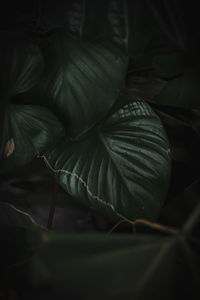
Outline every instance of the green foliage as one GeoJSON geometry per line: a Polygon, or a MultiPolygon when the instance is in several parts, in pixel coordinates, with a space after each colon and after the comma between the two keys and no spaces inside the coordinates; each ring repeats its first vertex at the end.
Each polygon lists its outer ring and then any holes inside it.
{"type": "Polygon", "coordinates": [[[45,53],[46,68],[40,85],[27,95],[28,98],[32,99],[32,103],[37,103],[51,108],[57,115],[66,127],[68,134],[73,138],[77,137],[85,132],[90,128],[104,116],[112,106],[118,97],[120,91],[124,84],[124,80],[127,69],[127,56],[119,55],[117,51],[109,49],[108,47],[98,43],[85,43],[67,38],[64,33],[57,32],[50,38],[50,45],[48,49],[45,53]]]}
{"type": "MultiPolygon", "coordinates": [[[[181,2],[173,3],[162,1],[157,4],[148,1],[104,0],[91,0],[59,1],[39,1],[38,6],[30,0],[31,10],[19,8],[17,17],[13,11],[6,22],[0,11],[0,65],[1,69],[0,82],[1,107],[0,116],[0,241],[1,248],[0,265],[0,297],[11,299],[9,292],[14,291],[19,299],[103,299],[107,300],[128,299],[199,299],[200,267],[199,222],[200,218],[198,149],[199,145],[199,121],[193,118],[197,111],[190,112],[187,108],[199,108],[199,78],[195,56],[187,48],[185,36],[182,31],[180,15],[181,2]],[[134,72],[141,72],[136,68],[145,67],[147,77],[156,76],[160,85],[154,92],[164,86],[152,105],[153,109],[142,99],[136,97],[137,85],[130,94],[124,91],[128,65],[135,68],[134,72]],[[51,194],[52,179],[47,176],[48,169],[64,189],[58,192],[57,210],[69,212],[55,218],[60,224],[52,232],[45,229],[47,216],[42,214],[51,194]],[[72,220],[76,225],[70,227],[65,218],[71,218],[71,207],[78,212],[78,205],[87,218],[94,221],[93,227],[84,231],[103,231],[103,234],[74,234],[69,231],[79,231],[84,221],[76,216],[72,220]],[[18,168],[32,161],[36,156],[44,161],[48,168],[38,169],[35,161],[23,171],[18,168]],[[163,106],[184,107],[188,110],[177,110],[163,106]],[[96,224],[97,219],[103,225],[99,228],[96,224]],[[110,234],[115,230],[124,234],[110,234]],[[5,173],[16,168],[16,173],[5,173]],[[56,229],[68,231],[60,234],[56,229]],[[179,180],[183,172],[186,178],[179,180]],[[195,145],[196,152],[190,149],[195,145]],[[78,198],[82,204],[76,204],[78,198]],[[157,218],[160,223],[153,223],[157,218]]],[[[54,188],[51,213],[55,203],[56,193],[54,188]]],[[[19,7],[24,5],[22,0],[19,7]]]]}
{"type": "MultiPolygon", "coordinates": [[[[9,55],[10,62],[9,66],[14,74],[22,73],[16,81],[16,76],[8,76],[7,87],[16,85],[16,93],[28,101],[27,107],[13,105],[3,114],[8,121],[4,123],[4,134],[8,131],[6,143],[4,147],[6,154],[2,160],[1,170],[5,171],[12,167],[25,164],[34,158],[37,153],[45,156],[51,167],[56,170],[64,169],[58,179],[69,193],[95,209],[114,217],[135,219],[140,217],[155,219],[158,215],[167,193],[170,169],[169,148],[166,135],[158,118],[144,101],[136,101],[126,106],[106,120],[105,116],[111,115],[111,109],[117,100],[121,107],[124,101],[124,97],[119,97],[127,73],[129,30],[127,3],[123,2],[112,1],[105,6],[105,17],[108,34],[95,40],[86,41],[84,35],[84,29],[87,25],[88,1],[79,1],[69,4],[65,20],[61,27],[36,40],[41,50],[44,62],[44,72],[37,77],[34,70],[38,70],[40,61],[31,55],[32,62],[28,57],[24,72],[19,59],[19,66],[15,65],[13,56],[9,55]],[[56,120],[52,114],[44,110],[48,107],[58,118],[62,125],[56,120]],[[73,175],[66,178],[66,172],[73,175]],[[64,134],[63,125],[67,135],[63,138],[64,134]],[[26,85],[24,89],[17,88],[26,85]],[[34,78],[32,83],[30,75],[34,78]]],[[[20,42],[16,37],[12,42],[18,53],[21,46],[20,42]]],[[[23,50],[20,54],[25,58],[29,55],[23,50]]]]}

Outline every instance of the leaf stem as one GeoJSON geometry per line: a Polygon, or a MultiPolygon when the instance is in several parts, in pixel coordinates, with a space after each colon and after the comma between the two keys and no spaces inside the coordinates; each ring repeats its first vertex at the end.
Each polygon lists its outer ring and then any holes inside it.
{"type": "Polygon", "coordinates": [[[144,219],[138,219],[134,221],[132,221],[122,220],[115,224],[112,228],[108,233],[112,233],[121,223],[127,222],[127,223],[132,225],[133,226],[133,230],[134,234],[136,232],[135,227],[135,225],[140,224],[141,224],[159,231],[174,235],[176,235],[180,233],[180,230],[176,228],[167,226],[157,223],[152,222],[144,219]]]}
{"type": "Polygon", "coordinates": [[[109,231],[108,234],[112,233],[119,225],[127,221],[124,220],[122,220],[120,221],[113,226],[109,231]]]}
{"type": "Polygon", "coordinates": [[[167,226],[157,223],[152,222],[144,219],[138,219],[135,221],[130,223],[134,226],[138,224],[142,224],[146,226],[160,231],[174,235],[176,235],[180,233],[180,230],[176,228],[167,226]]]}

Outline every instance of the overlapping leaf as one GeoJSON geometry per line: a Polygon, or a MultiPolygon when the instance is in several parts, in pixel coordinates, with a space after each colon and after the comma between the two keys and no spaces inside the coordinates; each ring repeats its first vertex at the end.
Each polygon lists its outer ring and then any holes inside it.
{"type": "MultiPolygon", "coordinates": [[[[105,29],[105,35],[94,37],[88,30],[91,25],[91,14],[93,14],[90,1],[74,1],[64,8],[66,12],[64,22],[61,29],[50,32],[47,38],[44,36],[43,41],[45,61],[45,72],[40,84],[28,95],[33,101],[49,107],[55,111],[57,115],[66,127],[70,136],[76,138],[85,132],[105,116],[118,97],[120,91],[123,87],[127,70],[128,58],[127,54],[128,38],[128,29],[127,10],[124,2],[111,1],[110,4],[103,3],[104,11],[102,18],[105,22],[98,19],[100,23],[105,29]]],[[[101,3],[97,0],[99,7],[101,3]]]]}
{"type": "Polygon", "coordinates": [[[41,34],[49,33],[57,28],[61,28],[69,35],[76,40],[89,41],[95,41],[99,40],[107,41],[111,41],[126,49],[128,48],[129,17],[128,12],[128,1],[126,0],[121,1],[115,0],[108,1],[104,0],[67,0],[69,1],[59,0],[55,8],[55,2],[49,0],[47,1],[40,1],[38,6],[40,13],[37,28],[38,33],[43,33],[41,34]]]}
{"type": "Polygon", "coordinates": [[[31,161],[40,151],[44,151],[49,148],[56,144],[59,139],[64,136],[65,132],[62,126],[58,121],[54,115],[45,108],[36,106],[26,105],[9,105],[5,112],[5,118],[8,122],[3,124],[4,133],[8,132],[7,137],[9,136],[3,149],[3,156],[0,162],[0,172],[6,171],[27,163],[31,161]],[[9,125],[9,133],[8,130],[8,123],[9,125]]]}
{"type": "Polygon", "coordinates": [[[64,33],[58,32],[51,39],[51,43],[50,47],[46,53],[46,69],[40,85],[28,95],[32,98],[32,101],[52,108],[63,123],[72,137],[76,137],[87,130],[104,116],[111,107],[118,97],[120,89],[123,87],[127,66],[127,57],[119,56],[114,49],[110,50],[108,47],[95,43],[84,43],[67,38],[64,33]]]}
{"type": "Polygon", "coordinates": [[[32,88],[38,81],[40,77],[43,70],[43,60],[42,55],[39,49],[25,34],[21,33],[12,32],[6,31],[2,31],[0,34],[1,43],[0,50],[0,61],[1,75],[0,79],[1,97],[1,103],[9,99],[15,95],[26,91],[32,88]]]}
{"type": "Polygon", "coordinates": [[[1,105],[0,120],[0,157],[2,157],[4,152],[7,141],[12,138],[10,125],[8,111],[10,110],[7,107],[12,97],[16,95],[24,92],[32,88],[36,84],[40,77],[43,70],[43,60],[42,55],[38,47],[29,40],[27,36],[21,33],[11,32],[1,32],[0,37],[1,41],[0,50],[0,67],[1,71],[0,80],[0,91],[1,97],[0,101],[1,105]]]}

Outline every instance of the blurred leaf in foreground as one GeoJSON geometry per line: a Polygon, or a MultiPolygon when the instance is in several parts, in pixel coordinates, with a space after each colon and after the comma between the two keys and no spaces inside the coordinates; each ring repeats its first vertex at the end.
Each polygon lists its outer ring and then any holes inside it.
{"type": "Polygon", "coordinates": [[[87,235],[76,235],[56,233],[36,229],[17,229],[1,228],[1,244],[4,251],[1,260],[3,278],[0,279],[10,288],[14,286],[16,290],[27,293],[27,290],[38,295],[42,293],[49,296],[49,299],[68,297],[72,299],[123,299],[147,299],[176,299],[183,296],[189,299],[199,299],[200,266],[199,253],[200,247],[199,240],[195,233],[194,229],[199,224],[200,206],[197,206],[181,230],[173,235],[168,236],[138,234],[133,236],[127,235],[87,235]]]}

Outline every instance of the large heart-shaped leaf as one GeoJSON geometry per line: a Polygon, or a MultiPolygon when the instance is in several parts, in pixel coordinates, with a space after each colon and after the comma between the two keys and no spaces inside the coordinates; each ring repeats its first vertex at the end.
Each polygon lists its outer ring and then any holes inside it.
{"type": "Polygon", "coordinates": [[[141,218],[155,219],[158,215],[166,195],[168,186],[170,168],[169,149],[168,141],[160,120],[147,104],[143,101],[138,99],[133,100],[131,95],[132,102],[122,108],[106,120],[98,127],[94,129],[85,137],[81,141],[73,142],[66,138],[65,140],[52,150],[43,155],[44,160],[56,176],[62,186],[71,194],[93,208],[111,216],[119,218],[128,218],[132,219],[141,218]]]}
{"type": "Polygon", "coordinates": [[[120,89],[123,87],[127,66],[127,57],[119,54],[118,50],[112,49],[102,44],[77,41],[69,38],[62,32],[56,32],[50,39],[50,45],[46,53],[45,59],[46,63],[46,69],[40,85],[28,94],[32,101],[52,108],[63,123],[72,137],[76,137],[90,128],[106,114],[118,97],[120,89]]]}
{"type": "Polygon", "coordinates": [[[63,128],[54,115],[45,108],[36,106],[26,105],[25,106],[19,105],[9,105],[6,110],[4,115],[5,117],[5,121],[3,125],[3,130],[6,141],[4,148],[2,149],[3,153],[0,162],[0,171],[2,172],[25,164],[31,161],[40,151],[44,151],[55,145],[59,139],[63,136],[65,132],[63,128]]]}

